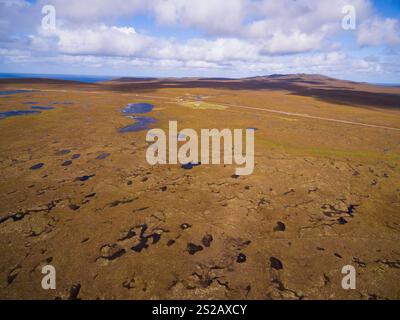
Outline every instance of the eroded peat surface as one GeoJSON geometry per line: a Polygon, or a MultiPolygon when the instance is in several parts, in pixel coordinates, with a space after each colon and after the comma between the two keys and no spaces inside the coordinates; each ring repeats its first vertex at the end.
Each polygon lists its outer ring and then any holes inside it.
{"type": "Polygon", "coordinates": [[[162,299],[400,299],[400,130],[400,108],[393,105],[393,95],[399,101],[400,91],[363,86],[347,88],[337,102],[333,83],[308,88],[306,83],[294,88],[269,83],[237,83],[190,81],[166,85],[162,83],[120,83],[86,84],[58,81],[12,81],[1,80],[0,91],[18,93],[0,95],[0,112],[31,110],[31,104],[51,107],[0,120],[0,247],[0,298],[162,299]],[[167,129],[169,120],[177,120],[181,128],[255,128],[255,169],[250,176],[236,176],[231,165],[149,165],[146,161],[146,127],[167,129]],[[122,113],[123,108],[132,103],[152,104],[143,116],[155,119],[138,130],[121,130],[135,123],[135,116],[128,117],[122,113]],[[57,290],[43,290],[41,267],[50,264],[57,269],[57,290]],[[347,264],[357,269],[357,289],[343,290],[341,269],[347,264]],[[384,106],[360,99],[359,91],[368,95],[381,95],[384,106]]]}

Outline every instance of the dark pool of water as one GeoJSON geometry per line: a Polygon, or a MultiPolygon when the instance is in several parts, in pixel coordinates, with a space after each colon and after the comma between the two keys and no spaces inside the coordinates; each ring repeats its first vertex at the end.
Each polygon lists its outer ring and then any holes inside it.
{"type": "Polygon", "coordinates": [[[12,111],[0,112],[0,120],[5,118],[17,116],[22,116],[36,114],[40,113],[40,111],[30,110],[16,110],[12,111]]]}
{"type": "Polygon", "coordinates": [[[148,103],[131,103],[133,104],[129,104],[123,109],[122,113],[130,115],[131,114],[140,114],[147,113],[153,110],[153,105],[148,103]]]}
{"type": "Polygon", "coordinates": [[[199,166],[202,164],[200,163],[186,163],[188,164],[184,164],[180,167],[186,170],[190,170],[194,167],[199,166]]]}
{"type": "Polygon", "coordinates": [[[98,157],[97,155],[96,160],[101,160],[105,159],[110,156],[110,153],[106,153],[105,152],[101,153],[98,157]]]}
{"type": "Polygon", "coordinates": [[[53,110],[54,108],[55,107],[47,106],[33,106],[30,108],[37,110],[53,110]]]}
{"type": "Polygon", "coordinates": [[[149,129],[149,125],[156,122],[157,120],[151,117],[138,116],[134,116],[131,114],[142,114],[150,112],[154,109],[153,105],[148,103],[130,103],[121,111],[130,118],[134,119],[136,122],[131,125],[119,129],[119,133],[136,132],[141,131],[149,129]]]}
{"type": "Polygon", "coordinates": [[[44,163],[39,163],[35,165],[31,167],[30,166],[30,170],[37,170],[41,169],[44,165],[44,163]]]}
{"type": "Polygon", "coordinates": [[[74,104],[73,102],[69,101],[65,101],[63,102],[51,102],[52,105],[70,105],[74,104]]]}
{"type": "Polygon", "coordinates": [[[90,175],[86,175],[79,177],[76,178],[75,181],[79,181],[83,182],[88,180],[94,177],[96,175],[94,174],[90,175]]]}
{"type": "Polygon", "coordinates": [[[72,151],[68,149],[64,149],[62,150],[61,150],[55,153],[55,155],[59,156],[68,154],[72,151]]]}
{"type": "Polygon", "coordinates": [[[24,93],[31,92],[31,90],[9,90],[5,91],[0,91],[0,95],[9,95],[13,94],[24,93]]]}
{"type": "Polygon", "coordinates": [[[120,129],[119,130],[120,133],[135,132],[141,131],[149,129],[149,125],[157,122],[158,121],[154,118],[150,117],[132,116],[131,118],[137,121],[134,124],[124,127],[120,129]]]}

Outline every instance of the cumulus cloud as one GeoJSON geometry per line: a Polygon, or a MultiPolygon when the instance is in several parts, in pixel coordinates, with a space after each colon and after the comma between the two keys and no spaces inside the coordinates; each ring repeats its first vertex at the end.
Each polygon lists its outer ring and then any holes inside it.
{"type": "Polygon", "coordinates": [[[247,2],[243,0],[218,1],[212,0],[193,1],[183,0],[155,0],[153,5],[148,8],[155,16],[157,21],[162,24],[173,25],[179,24],[188,27],[197,27],[211,34],[222,35],[237,33],[241,29],[242,21],[245,17],[247,2]]]}
{"type": "Polygon", "coordinates": [[[354,57],[346,51],[345,44],[340,42],[340,37],[346,32],[341,27],[343,5],[355,5],[358,24],[356,31],[348,33],[353,42],[361,47],[374,46],[396,47],[400,44],[399,19],[384,18],[377,15],[370,0],[322,0],[318,1],[298,0],[204,0],[200,1],[186,0],[39,0],[34,3],[23,0],[0,0],[0,49],[3,61],[12,62],[46,61],[52,64],[63,63],[76,66],[106,67],[121,70],[135,67],[174,70],[206,70],[225,73],[289,73],[298,72],[333,73],[351,69],[367,72],[386,72],[390,63],[383,59],[376,61],[354,57]],[[54,4],[57,14],[57,28],[53,30],[41,30],[41,7],[46,4],[54,4]],[[145,19],[151,26],[136,23],[138,17],[145,19]],[[174,37],[176,29],[179,35],[187,31],[190,36],[174,37]],[[170,36],[165,36],[170,31],[170,36]]]}
{"type": "Polygon", "coordinates": [[[365,22],[360,25],[359,31],[357,37],[357,41],[359,45],[363,46],[370,45],[374,46],[383,45],[396,45],[400,44],[400,24],[399,20],[391,18],[382,19],[380,18],[375,18],[365,22]]]}
{"type": "Polygon", "coordinates": [[[139,0],[66,0],[39,0],[36,6],[40,8],[46,5],[53,5],[56,9],[59,18],[74,21],[72,22],[82,24],[90,22],[97,22],[97,23],[115,19],[119,17],[124,17],[143,12],[147,7],[147,1],[139,0]]]}
{"type": "Polygon", "coordinates": [[[36,50],[49,51],[51,47],[54,52],[66,54],[82,55],[82,54],[103,56],[138,57],[145,57],[155,59],[176,59],[185,61],[190,60],[202,60],[206,62],[220,62],[228,60],[256,60],[259,56],[259,52],[261,48],[262,44],[251,43],[244,40],[232,38],[218,38],[214,40],[208,40],[201,38],[191,39],[185,42],[179,42],[173,39],[165,39],[139,34],[132,28],[101,25],[96,25],[89,28],[59,28],[47,30],[39,29],[38,35],[31,37],[32,44],[36,50]]]}
{"type": "Polygon", "coordinates": [[[34,5],[24,0],[0,0],[0,36],[1,40],[17,31],[18,33],[22,33],[29,32],[36,21],[40,21],[40,12],[33,11],[34,5]]]}
{"type": "Polygon", "coordinates": [[[285,54],[305,52],[315,49],[319,48],[323,39],[323,34],[309,34],[303,33],[297,30],[295,30],[287,34],[280,31],[274,33],[272,37],[267,41],[264,47],[261,51],[262,54],[285,54]]]}
{"type": "Polygon", "coordinates": [[[77,54],[113,56],[132,56],[145,51],[146,47],[152,43],[153,39],[143,35],[138,35],[133,27],[121,27],[101,25],[96,25],[86,29],[78,28],[69,28],[43,29],[39,28],[39,32],[37,37],[32,37],[32,42],[37,50],[42,50],[42,45],[46,51],[49,47],[43,46],[47,39],[53,40],[53,50],[66,54],[77,54]]]}

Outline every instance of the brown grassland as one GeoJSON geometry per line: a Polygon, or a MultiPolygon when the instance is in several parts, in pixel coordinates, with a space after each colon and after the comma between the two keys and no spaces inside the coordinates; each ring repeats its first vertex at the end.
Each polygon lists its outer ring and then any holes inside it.
{"type": "Polygon", "coordinates": [[[38,114],[0,119],[0,298],[5,299],[314,299],[400,299],[400,88],[384,88],[315,76],[300,75],[265,77],[238,80],[218,79],[124,79],[97,84],[35,79],[0,80],[0,91],[12,89],[31,89],[35,91],[0,96],[0,112],[31,109],[27,101],[56,108],[38,114]],[[148,102],[155,106],[147,115],[158,120],[150,126],[168,130],[168,120],[178,120],[178,128],[255,128],[255,168],[253,175],[236,177],[234,165],[202,165],[186,171],[179,165],[149,165],[146,161],[146,131],[119,133],[118,129],[135,122],[121,114],[122,107],[134,102],[148,102]],[[57,290],[43,290],[41,267],[49,263],[57,269],[57,290]],[[357,270],[357,289],[343,290],[341,268],[352,264],[357,270]],[[39,170],[30,170],[37,163],[44,163],[39,170]],[[102,153],[110,154],[102,159],[95,159],[102,153]]]}

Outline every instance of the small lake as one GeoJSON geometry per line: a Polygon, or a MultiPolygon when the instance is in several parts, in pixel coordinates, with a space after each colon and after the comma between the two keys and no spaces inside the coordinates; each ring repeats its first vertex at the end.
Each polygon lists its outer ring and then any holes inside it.
{"type": "Polygon", "coordinates": [[[12,111],[0,112],[0,120],[3,119],[11,117],[20,116],[31,115],[40,113],[40,111],[30,110],[16,110],[12,111]]]}
{"type": "Polygon", "coordinates": [[[146,103],[131,103],[126,106],[122,111],[127,117],[135,120],[136,122],[132,124],[125,127],[119,129],[119,133],[136,132],[141,131],[149,129],[149,125],[158,121],[155,118],[142,116],[136,116],[133,114],[141,114],[148,113],[152,111],[154,107],[152,104],[146,103]]]}
{"type": "Polygon", "coordinates": [[[195,163],[190,162],[182,165],[181,164],[181,168],[186,169],[184,170],[189,170],[193,169],[193,168],[201,165],[201,163],[200,162],[196,163],[195,163]]]}
{"type": "Polygon", "coordinates": [[[131,103],[133,104],[128,104],[123,110],[122,112],[125,114],[142,114],[147,113],[152,111],[154,107],[152,104],[146,103],[131,103]]]}
{"type": "Polygon", "coordinates": [[[55,107],[47,106],[32,106],[31,108],[35,110],[53,110],[54,108],[55,107]]]}
{"type": "Polygon", "coordinates": [[[157,122],[158,121],[154,118],[150,117],[134,116],[129,117],[137,121],[133,124],[119,129],[119,132],[123,133],[132,132],[136,132],[145,130],[149,129],[149,125],[157,122]]]}
{"type": "Polygon", "coordinates": [[[10,111],[0,112],[0,120],[11,117],[19,116],[23,116],[30,115],[39,114],[41,111],[52,110],[55,108],[51,106],[44,106],[34,105],[36,106],[31,106],[31,109],[33,110],[14,110],[10,111]]]}
{"type": "Polygon", "coordinates": [[[33,92],[30,90],[9,90],[7,91],[0,91],[0,95],[9,95],[22,93],[33,92]]]}

